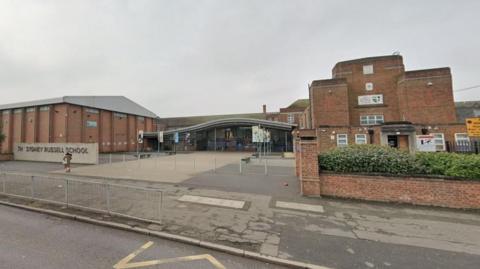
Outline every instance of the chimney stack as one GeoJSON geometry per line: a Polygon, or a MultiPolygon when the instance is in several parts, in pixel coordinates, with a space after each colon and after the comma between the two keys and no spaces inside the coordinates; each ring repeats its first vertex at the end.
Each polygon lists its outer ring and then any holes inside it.
{"type": "Polygon", "coordinates": [[[267,112],[266,104],[263,104],[263,114],[266,114],[267,112]]]}

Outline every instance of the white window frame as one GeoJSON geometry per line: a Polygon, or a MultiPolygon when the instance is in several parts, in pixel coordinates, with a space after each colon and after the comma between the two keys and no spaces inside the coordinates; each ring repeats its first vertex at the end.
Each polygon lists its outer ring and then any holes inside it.
{"type": "Polygon", "coordinates": [[[365,83],[365,90],[368,91],[373,91],[374,87],[374,84],[372,82],[369,82],[365,83]]]}
{"type": "Polygon", "coordinates": [[[368,144],[367,141],[367,135],[365,134],[355,134],[355,143],[358,144],[368,144]],[[364,138],[360,139],[358,138],[362,137],[364,138]],[[359,141],[363,141],[362,143],[359,141]]]}
{"type": "Polygon", "coordinates": [[[455,138],[455,142],[458,143],[459,141],[470,142],[470,139],[467,133],[456,133],[454,134],[455,138]],[[460,135],[464,137],[460,138],[459,137],[460,135]]]}
{"type": "Polygon", "coordinates": [[[368,65],[363,65],[363,74],[366,75],[370,74],[374,74],[374,69],[372,64],[368,65]]]}
{"type": "Polygon", "coordinates": [[[348,135],[346,134],[337,134],[337,147],[343,147],[348,145],[348,135]]]}
{"type": "Polygon", "coordinates": [[[378,114],[374,115],[361,115],[360,118],[360,125],[366,126],[371,125],[378,125],[384,123],[384,115],[378,114]]]}
{"type": "Polygon", "coordinates": [[[293,113],[289,113],[287,116],[287,122],[291,124],[295,122],[295,117],[293,113]]]}
{"type": "Polygon", "coordinates": [[[445,133],[432,133],[432,134],[434,137],[434,142],[436,150],[437,151],[445,151],[446,149],[444,134],[445,133]]]}

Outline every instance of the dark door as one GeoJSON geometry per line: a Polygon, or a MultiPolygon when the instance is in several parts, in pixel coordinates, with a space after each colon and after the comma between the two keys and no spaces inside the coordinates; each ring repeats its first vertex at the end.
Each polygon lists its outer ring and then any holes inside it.
{"type": "Polygon", "coordinates": [[[388,141],[388,145],[391,147],[398,148],[398,136],[394,135],[390,135],[387,137],[388,141]]]}

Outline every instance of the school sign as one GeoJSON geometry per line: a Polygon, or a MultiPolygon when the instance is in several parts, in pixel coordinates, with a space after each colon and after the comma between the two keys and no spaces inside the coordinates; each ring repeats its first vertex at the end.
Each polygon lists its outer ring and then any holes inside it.
{"type": "Polygon", "coordinates": [[[99,152],[97,143],[18,143],[14,145],[14,159],[17,160],[31,161],[54,162],[61,163],[64,155],[67,153],[72,153],[72,158],[71,163],[86,164],[97,164],[98,160],[99,152]]]}

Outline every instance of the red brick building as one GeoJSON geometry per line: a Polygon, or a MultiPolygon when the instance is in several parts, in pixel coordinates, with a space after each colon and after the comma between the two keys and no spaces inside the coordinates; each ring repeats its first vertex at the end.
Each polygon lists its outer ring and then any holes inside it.
{"type": "MultiPolygon", "coordinates": [[[[137,147],[137,135],[140,130],[147,131],[156,131],[155,119],[157,115],[123,96],[66,96],[58,98],[11,104],[0,105],[0,126],[2,133],[6,136],[4,141],[0,146],[0,153],[12,153],[14,143],[99,143],[99,152],[112,152],[135,151],[137,147]]],[[[140,148],[145,149],[151,146],[142,144],[140,148]]]]}
{"type": "Polygon", "coordinates": [[[318,140],[319,151],[323,151],[339,146],[370,143],[386,145],[412,151],[416,151],[417,135],[426,134],[434,135],[435,148],[439,151],[446,150],[447,145],[446,140],[451,142],[470,139],[466,136],[466,128],[464,123],[458,123],[452,89],[452,77],[449,67],[421,70],[405,71],[402,56],[398,55],[385,56],[364,58],[340,62],[333,67],[331,79],[316,80],[312,82],[309,88],[309,105],[304,111],[300,125],[301,129],[313,129],[318,140]]]}

